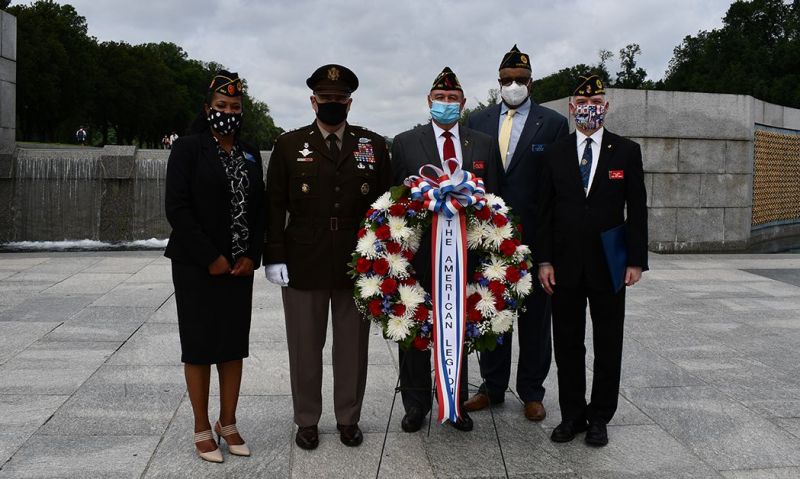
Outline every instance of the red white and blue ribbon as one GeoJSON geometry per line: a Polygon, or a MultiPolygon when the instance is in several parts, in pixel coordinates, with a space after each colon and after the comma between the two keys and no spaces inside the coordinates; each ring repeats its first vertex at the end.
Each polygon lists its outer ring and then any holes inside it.
{"type": "Polygon", "coordinates": [[[460,404],[460,382],[466,323],[467,246],[466,241],[466,217],[463,213],[464,207],[473,206],[479,209],[486,206],[485,192],[482,179],[462,169],[459,161],[454,158],[444,161],[444,170],[432,165],[426,165],[419,169],[420,176],[411,176],[405,182],[411,189],[411,199],[423,202],[425,208],[436,213],[432,223],[432,250],[433,350],[436,388],[439,407],[437,420],[442,423],[448,420],[455,422],[461,417],[460,404]],[[428,169],[433,174],[425,174],[428,169]]]}

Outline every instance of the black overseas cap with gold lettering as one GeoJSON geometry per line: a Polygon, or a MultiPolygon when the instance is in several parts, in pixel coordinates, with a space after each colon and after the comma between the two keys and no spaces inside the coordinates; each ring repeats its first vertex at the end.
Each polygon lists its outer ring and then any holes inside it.
{"type": "Polygon", "coordinates": [[[322,91],[341,92],[349,94],[353,92],[358,88],[359,84],[357,76],[349,69],[343,66],[336,64],[328,64],[317,68],[306,81],[307,86],[313,91],[322,91]]]}
{"type": "Polygon", "coordinates": [[[209,86],[209,92],[218,93],[231,97],[241,96],[243,93],[243,84],[237,73],[224,70],[220,70],[214,76],[209,86]]]}
{"type": "Polygon", "coordinates": [[[529,55],[521,52],[515,44],[510,51],[505,54],[498,69],[511,68],[523,68],[529,70],[531,70],[529,55]]]}
{"type": "Polygon", "coordinates": [[[586,96],[588,97],[596,95],[604,95],[605,93],[604,84],[601,78],[595,74],[592,74],[584,76],[578,76],[578,84],[573,93],[573,96],[586,96]]]}
{"type": "Polygon", "coordinates": [[[455,90],[464,92],[455,73],[448,67],[444,67],[441,73],[440,72],[432,84],[431,90],[455,90]]]}

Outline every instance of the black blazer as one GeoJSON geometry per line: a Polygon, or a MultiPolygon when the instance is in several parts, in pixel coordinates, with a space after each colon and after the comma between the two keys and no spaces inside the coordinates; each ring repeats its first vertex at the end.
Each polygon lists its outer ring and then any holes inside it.
{"type": "MultiPolygon", "coordinates": [[[[427,164],[432,164],[439,167],[442,165],[432,124],[428,123],[397,135],[394,139],[392,146],[392,170],[395,184],[400,185],[407,176],[419,174],[419,168],[427,164]]],[[[462,168],[475,174],[483,179],[486,193],[497,193],[503,171],[497,142],[487,135],[459,125],[459,136],[462,152],[462,168]]]]}
{"type": "Polygon", "coordinates": [[[627,222],[628,265],[648,270],[647,245],[647,217],[646,194],[640,145],[632,141],[612,133],[606,129],[604,133],[598,163],[588,197],[584,193],[578,162],[575,132],[545,150],[536,233],[533,249],[534,260],[538,263],[550,262],[554,267],[556,284],[571,287],[577,286],[584,276],[591,288],[607,292],[612,289],[610,275],[600,239],[600,233],[627,222]]]}
{"type": "MultiPolygon", "coordinates": [[[[569,126],[566,118],[553,110],[539,105],[531,100],[531,107],[507,170],[502,172],[499,189],[499,194],[511,208],[513,214],[518,216],[523,226],[523,242],[528,245],[532,243],[534,233],[542,165],[541,160],[546,146],[569,135],[569,126]]],[[[501,104],[497,104],[486,108],[469,116],[468,127],[489,135],[498,143],[501,104]]]]}
{"type": "MultiPolygon", "coordinates": [[[[165,256],[174,260],[206,267],[220,255],[225,256],[232,265],[231,242],[230,191],[227,184],[227,177],[218,153],[216,143],[209,131],[203,133],[181,137],[173,144],[167,167],[165,206],[167,218],[172,228],[165,256]]],[[[247,215],[250,238],[250,246],[246,256],[253,260],[256,269],[260,266],[265,224],[263,167],[259,150],[240,143],[242,150],[252,156],[255,161],[246,161],[250,184],[247,208],[247,215]]]]}

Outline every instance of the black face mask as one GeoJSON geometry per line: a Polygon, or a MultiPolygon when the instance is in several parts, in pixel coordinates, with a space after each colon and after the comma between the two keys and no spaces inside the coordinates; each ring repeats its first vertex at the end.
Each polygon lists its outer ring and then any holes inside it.
{"type": "Polygon", "coordinates": [[[242,113],[232,113],[222,112],[213,108],[210,108],[207,115],[207,119],[209,124],[212,129],[222,136],[228,136],[236,133],[240,130],[242,122],[242,113]]]}
{"type": "Polygon", "coordinates": [[[317,103],[318,108],[317,117],[322,123],[333,126],[338,125],[346,120],[348,103],[328,102],[326,103],[317,103]]]}

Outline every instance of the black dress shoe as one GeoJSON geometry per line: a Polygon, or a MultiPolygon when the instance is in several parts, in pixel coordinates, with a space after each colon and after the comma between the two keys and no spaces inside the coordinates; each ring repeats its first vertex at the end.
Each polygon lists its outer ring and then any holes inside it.
{"type": "Polygon", "coordinates": [[[468,432],[473,430],[473,422],[472,420],[466,411],[462,409],[461,413],[461,417],[455,422],[451,422],[452,426],[458,430],[468,432]]]}
{"type": "Polygon", "coordinates": [[[406,413],[401,422],[401,426],[404,431],[408,433],[411,433],[419,431],[422,425],[425,415],[421,409],[415,407],[411,407],[406,413]]]}
{"type": "Polygon", "coordinates": [[[340,433],[340,439],[342,443],[349,447],[355,447],[360,445],[363,441],[363,435],[360,429],[357,424],[351,425],[341,425],[337,424],[337,428],[340,433]]]}
{"type": "Polygon", "coordinates": [[[602,447],[608,444],[608,437],[606,424],[602,421],[591,421],[589,424],[585,439],[586,444],[597,447],[602,447]]]}
{"type": "Polygon", "coordinates": [[[301,448],[307,450],[315,449],[319,444],[319,437],[317,425],[302,427],[298,428],[295,439],[296,444],[301,448]]]}
{"type": "Polygon", "coordinates": [[[561,422],[553,431],[551,435],[551,439],[552,441],[561,443],[568,442],[574,439],[575,435],[579,433],[587,430],[587,425],[585,419],[580,419],[578,420],[566,420],[561,422]]]}

